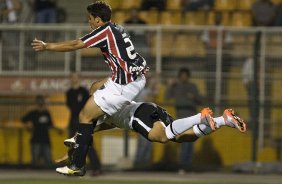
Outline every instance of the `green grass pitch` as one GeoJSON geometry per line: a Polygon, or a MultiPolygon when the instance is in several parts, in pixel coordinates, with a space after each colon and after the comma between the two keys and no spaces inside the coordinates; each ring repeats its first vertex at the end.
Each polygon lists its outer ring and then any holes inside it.
{"type": "MultiPolygon", "coordinates": [[[[68,178],[66,179],[0,179],[0,183],[3,184],[160,184],[158,183],[165,184],[243,184],[243,183],[233,182],[232,183],[228,182],[202,182],[180,182],[174,181],[170,182],[146,181],[105,181],[97,179],[98,180],[93,179],[89,180],[81,179],[73,178],[75,179],[68,178]]],[[[253,184],[251,183],[244,183],[245,184],[253,184]]]]}

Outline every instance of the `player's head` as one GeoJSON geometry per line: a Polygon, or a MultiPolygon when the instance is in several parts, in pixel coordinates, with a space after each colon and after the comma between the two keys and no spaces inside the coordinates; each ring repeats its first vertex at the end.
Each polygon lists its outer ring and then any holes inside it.
{"type": "Polygon", "coordinates": [[[183,81],[187,81],[190,77],[190,72],[189,68],[182,67],[184,68],[180,68],[178,72],[178,76],[179,80],[183,81]]]}
{"type": "Polygon", "coordinates": [[[130,17],[133,19],[137,19],[138,17],[138,9],[136,8],[132,8],[130,12],[130,17]]]}
{"type": "Polygon", "coordinates": [[[92,28],[96,28],[110,21],[111,19],[111,15],[112,11],[110,5],[109,5],[103,1],[97,1],[87,6],[87,10],[89,14],[89,23],[91,27],[92,28]]]}
{"type": "Polygon", "coordinates": [[[42,107],[46,104],[44,96],[40,95],[36,96],[36,100],[35,98],[36,104],[40,107],[42,107]]]}
{"type": "Polygon", "coordinates": [[[71,86],[74,87],[75,87],[79,86],[80,82],[80,78],[79,73],[75,72],[73,73],[72,73],[70,78],[71,82],[71,86]]]}

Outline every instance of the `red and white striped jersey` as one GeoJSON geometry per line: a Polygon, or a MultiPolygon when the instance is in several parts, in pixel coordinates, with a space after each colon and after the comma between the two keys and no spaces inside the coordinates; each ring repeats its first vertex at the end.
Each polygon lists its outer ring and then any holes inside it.
{"type": "Polygon", "coordinates": [[[85,43],[88,48],[92,48],[95,47],[100,48],[103,54],[105,61],[111,69],[112,73],[112,80],[116,83],[124,85],[133,81],[137,79],[138,75],[143,72],[147,65],[145,59],[140,55],[136,52],[128,34],[122,26],[110,22],[99,27],[88,34],[82,37],[81,40],[85,43]]]}

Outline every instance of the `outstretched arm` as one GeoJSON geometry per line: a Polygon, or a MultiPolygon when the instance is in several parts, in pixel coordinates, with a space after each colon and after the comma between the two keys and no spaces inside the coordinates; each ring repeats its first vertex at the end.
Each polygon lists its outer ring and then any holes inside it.
{"type": "Polygon", "coordinates": [[[32,42],[31,44],[34,50],[37,51],[43,51],[47,50],[51,51],[62,52],[73,51],[79,49],[85,48],[87,46],[82,42],[84,41],[78,40],[80,39],[67,41],[62,42],[52,43],[46,43],[41,40],[38,40],[36,37],[32,42]]]}

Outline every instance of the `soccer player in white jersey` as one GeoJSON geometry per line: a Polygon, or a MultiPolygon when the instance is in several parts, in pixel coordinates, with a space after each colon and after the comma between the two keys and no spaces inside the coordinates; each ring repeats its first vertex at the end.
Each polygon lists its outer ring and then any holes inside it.
{"type": "Polygon", "coordinates": [[[54,43],[47,43],[37,39],[34,39],[31,45],[35,51],[51,51],[62,52],[73,51],[79,49],[96,47],[100,49],[106,62],[111,70],[112,76],[107,80],[103,86],[103,89],[97,90],[88,100],[79,115],[79,121],[77,141],[77,146],[74,154],[74,158],[70,164],[64,167],[56,169],[59,173],[70,175],[75,175],[78,173],[83,172],[85,163],[85,157],[92,139],[93,127],[92,121],[106,114],[110,116],[117,112],[124,105],[131,102],[134,97],[142,90],[145,85],[146,81],[144,74],[147,68],[146,62],[144,58],[136,52],[128,34],[126,32],[122,26],[111,23],[111,7],[103,1],[96,1],[95,3],[91,4],[87,7],[89,24],[93,31],[79,39],[54,43]]]}
{"type": "MultiPolygon", "coordinates": [[[[102,117],[97,121],[97,125],[94,132],[114,128],[118,128],[132,130],[140,134],[150,141],[155,142],[165,143],[169,141],[180,142],[194,142],[200,137],[207,135],[215,131],[221,127],[226,126],[237,129],[243,133],[246,131],[246,124],[242,119],[235,114],[234,110],[230,109],[224,110],[223,115],[215,118],[212,117],[212,112],[209,108],[205,108],[199,113],[193,116],[175,120],[161,107],[153,103],[144,102],[138,103],[131,102],[116,113],[111,116],[102,117]]],[[[72,149],[76,144],[76,137],[74,137],[64,141],[65,145],[71,148],[68,156],[58,160],[66,160],[70,155],[70,160],[73,160],[72,149]]],[[[97,82],[96,84],[92,85],[91,90],[100,90],[104,86],[100,87],[103,82],[97,82]]],[[[83,176],[86,172],[80,172],[75,175],[83,176]]]]}

